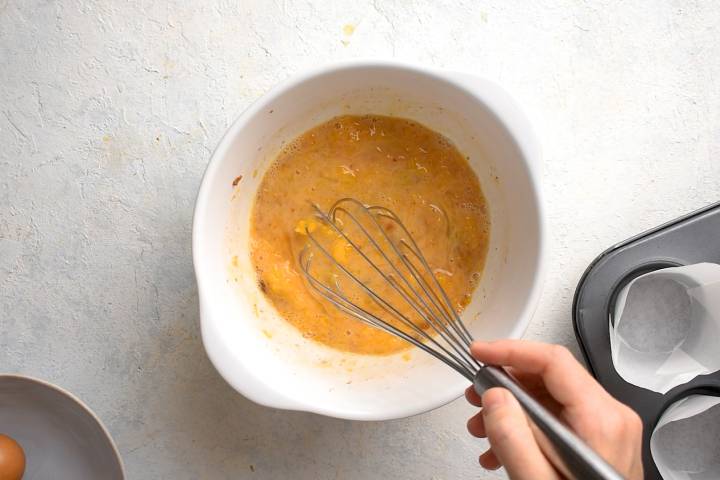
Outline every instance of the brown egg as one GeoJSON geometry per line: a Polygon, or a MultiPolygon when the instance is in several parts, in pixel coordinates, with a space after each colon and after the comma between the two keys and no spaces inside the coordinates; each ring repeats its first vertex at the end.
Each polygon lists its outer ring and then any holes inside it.
{"type": "Polygon", "coordinates": [[[21,480],[23,476],[25,468],[25,455],[23,449],[15,440],[8,436],[0,434],[0,480],[21,480]]]}

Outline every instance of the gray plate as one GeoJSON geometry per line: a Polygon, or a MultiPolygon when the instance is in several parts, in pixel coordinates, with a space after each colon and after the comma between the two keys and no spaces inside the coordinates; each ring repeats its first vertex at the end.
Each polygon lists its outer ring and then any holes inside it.
{"type": "Polygon", "coordinates": [[[26,454],[26,469],[23,480],[124,480],[122,462],[113,441],[99,420],[85,405],[72,395],[59,388],[39,380],[15,375],[0,375],[0,432],[10,436],[20,443],[26,454]]]}

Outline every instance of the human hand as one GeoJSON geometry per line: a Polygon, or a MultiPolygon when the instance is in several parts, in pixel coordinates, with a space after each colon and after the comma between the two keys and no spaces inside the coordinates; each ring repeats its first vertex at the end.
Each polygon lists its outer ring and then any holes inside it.
{"type": "MultiPolygon", "coordinates": [[[[616,400],[599,385],[565,347],[521,340],[502,340],[493,342],[474,342],[471,346],[471,355],[484,364],[503,366],[532,396],[561,420],[622,475],[630,480],[641,480],[643,476],[641,455],[642,439],[642,421],[633,410],[616,400]]],[[[466,391],[466,398],[472,404],[482,408],[481,412],[470,418],[467,425],[469,432],[476,437],[488,438],[491,448],[479,457],[480,464],[487,469],[496,469],[503,465],[512,480],[539,479],[558,479],[563,478],[545,457],[533,434],[529,421],[518,402],[507,390],[500,388],[489,389],[481,397],[470,386],[466,391]]]]}

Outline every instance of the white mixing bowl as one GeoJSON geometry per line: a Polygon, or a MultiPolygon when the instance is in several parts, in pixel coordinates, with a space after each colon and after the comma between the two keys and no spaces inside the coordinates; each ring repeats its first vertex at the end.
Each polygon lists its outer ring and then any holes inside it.
{"type": "Polygon", "coordinates": [[[487,264],[480,284],[463,316],[476,339],[520,337],[527,327],[539,297],[543,267],[543,216],[539,192],[539,150],[527,121],[508,95],[493,83],[471,76],[386,62],[370,61],[329,66],[291,79],[259,99],[234,122],[214,152],[198,193],[193,226],[193,258],[199,291],[202,334],[207,354],[221,375],[238,391],[257,403],[277,408],[307,411],[340,418],[368,420],[394,419],[428,411],[459,397],[468,382],[451,369],[417,349],[391,356],[363,356],[339,352],[302,337],[298,331],[282,320],[260,291],[249,257],[248,228],[253,198],[263,174],[281,147],[282,143],[337,115],[369,113],[407,117],[445,135],[465,154],[478,177],[490,208],[492,227],[487,264]],[[229,272],[232,255],[236,255],[240,274],[229,272]]]}

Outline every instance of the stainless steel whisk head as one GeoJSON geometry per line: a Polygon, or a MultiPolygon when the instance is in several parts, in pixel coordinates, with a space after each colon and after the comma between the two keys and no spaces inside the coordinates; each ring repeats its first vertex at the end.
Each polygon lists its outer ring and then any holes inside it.
{"type": "Polygon", "coordinates": [[[300,266],[310,287],[340,310],[365,323],[399,337],[437,358],[471,381],[479,394],[492,387],[504,387],[512,393],[539,429],[534,431],[536,439],[547,459],[567,478],[621,480],[621,475],[544,407],[529,395],[503,368],[478,362],[470,355],[469,348],[473,339],[409,230],[392,210],[378,206],[368,206],[353,198],[345,198],[337,201],[326,214],[317,205],[313,205],[319,225],[306,223],[303,232],[309,240],[299,255],[300,266]],[[316,268],[321,261],[329,268],[316,268]]]}
{"type": "Polygon", "coordinates": [[[317,205],[313,205],[316,216],[329,231],[329,236],[341,242],[341,248],[346,247],[360,268],[353,269],[335,254],[327,239],[305,225],[305,232],[309,240],[299,257],[300,267],[313,290],[342,311],[370,325],[397,336],[432,355],[472,381],[481,364],[470,355],[469,348],[473,338],[458,314],[410,232],[394,212],[384,207],[368,206],[353,198],[339,199],[326,214],[317,205]],[[313,267],[319,260],[330,266],[335,273],[332,277],[321,278],[313,272],[313,267]],[[391,295],[381,293],[381,282],[386,282],[391,295]]]}

